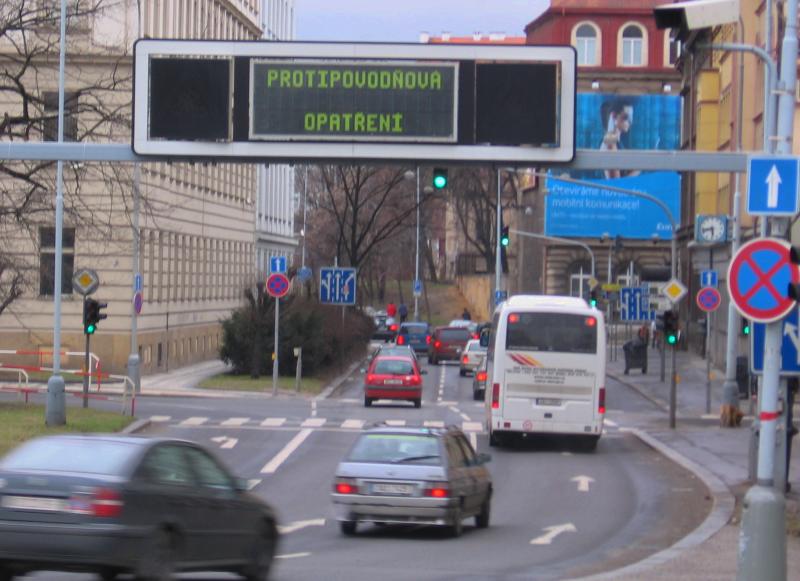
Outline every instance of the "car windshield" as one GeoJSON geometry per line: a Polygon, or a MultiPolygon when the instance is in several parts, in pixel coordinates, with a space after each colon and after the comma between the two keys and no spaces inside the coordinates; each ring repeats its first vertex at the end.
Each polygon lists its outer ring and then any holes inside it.
{"type": "Polygon", "coordinates": [[[361,436],[349,453],[347,461],[354,462],[401,463],[410,464],[439,465],[441,461],[437,439],[433,436],[406,434],[366,434],[361,436]]]}
{"type": "Polygon", "coordinates": [[[423,334],[427,332],[427,325],[421,324],[406,324],[401,327],[400,332],[404,334],[423,334]]]}
{"type": "Polygon", "coordinates": [[[509,315],[506,339],[506,350],[517,350],[542,351],[574,353],[596,353],[597,347],[597,318],[590,316],[559,313],[522,313],[509,315]]]}
{"type": "Polygon", "coordinates": [[[129,443],[95,439],[40,439],[27,442],[9,454],[0,465],[5,470],[35,470],[97,474],[120,475],[131,456],[138,450],[139,446],[129,443]]]}
{"type": "Polygon", "coordinates": [[[398,359],[379,359],[374,366],[373,373],[387,375],[410,375],[414,374],[414,368],[411,361],[398,359]]]}
{"type": "Polygon", "coordinates": [[[469,332],[465,329],[444,329],[439,332],[439,337],[441,340],[451,342],[451,341],[464,342],[468,341],[470,338],[469,332]]]}

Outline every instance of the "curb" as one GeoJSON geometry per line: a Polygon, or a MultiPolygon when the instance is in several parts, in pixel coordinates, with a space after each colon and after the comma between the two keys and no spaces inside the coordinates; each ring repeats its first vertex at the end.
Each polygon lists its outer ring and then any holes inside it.
{"type": "Polygon", "coordinates": [[[704,521],[694,530],[671,546],[639,561],[615,570],[575,579],[571,581],[602,581],[613,580],[623,575],[639,575],[643,578],[648,578],[643,573],[647,570],[676,558],[686,550],[699,546],[723,528],[730,520],[733,515],[736,503],[734,495],[721,479],[702,466],[687,458],[643,430],[633,428],[625,430],[633,434],[645,444],[699,478],[708,489],[713,499],[713,507],[704,521]]]}
{"type": "Polygon", "coordinates": [[[146,419],[140,419],[133,422],[124,428],[120,433],[125,434],[134,434],[145,429],[150,426],[152,420],[146,419]]]}
{"type": "Polygon", "coordinates": [[[363,364],[368,357],[367,355],[366,357],[358,359],[352,364],[347,369],[344,373],[332,381],[315,399],[321,400],[322,399],[327,399],[333,396],[342,385],[347,378],[354,372],[356,368],[363,364]]]}

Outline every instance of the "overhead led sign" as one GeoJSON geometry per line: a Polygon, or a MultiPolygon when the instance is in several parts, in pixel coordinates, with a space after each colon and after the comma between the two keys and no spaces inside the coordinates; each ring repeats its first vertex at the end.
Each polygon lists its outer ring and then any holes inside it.
{"type": "Polygon", "coordinates": [[[401,62],[375,64],[362,61],[336,62],[293,62],[253,59],[251,63],[250,138],[270,140],[325,140],[346,141],[361,140],[455,142],[457,117],[457,64],[412,64],[401,62]]]}

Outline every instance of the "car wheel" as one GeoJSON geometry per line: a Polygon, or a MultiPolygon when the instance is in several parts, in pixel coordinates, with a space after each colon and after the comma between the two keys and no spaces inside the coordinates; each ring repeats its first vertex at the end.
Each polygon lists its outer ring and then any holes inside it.
{"type": "Polygon", "coordinates": [[[475,516],[475,523],[478,528],[488,528],[490,523],[491,501],[491,497],[487,495],[487,497],[483,504],[482,504],[480,512],[475,516]]]}
{"type": "Polygon", "coordinates": [[[414,407],[416,408],[420,408],[421,406],[421,398],[419,398],[414,400],[413,399],[414,407]]]}
{"type": "Polygon", "coordinates": [[[339,526],[340,524],[340,529],[341,533],[347,536],[351,536],[355,535],[357,527],[357,521],[340,521],[339,526]]]}
{"type": "Polygon", "coordinates": [[[477,401],[480,399],[479,396],[479,391],[477,390],[473,390],[473,400],[477,401]]]}
{"type": "Polygon", "coordinates": [[[159,529],[150,537],[138,563],[135,577],[136,581],[171,581],[174,570],[175,549],[176,545],[174,535],[164,529],[159,529]]]}
{"type": "Polygon", "coordinates": [[[371,407],[372,403],[372,399],[365,396],[364,401],[364,403],[365,407],[371,407]]]}
{"type": "Polygon", "coordinates": [[[273,525],[266,525],[259,533],[252,551],[251,562],[243,572],[243,575],[247,581],[267,581],[275,553],[277,536],[273,525]]]}
{"type": "Polygon", "coordinates": [[[493,431],[490,431],[489,438],[489,445],[492,447],[497,447],[502,445],[502,440],[500,435],[493,431]]]}
{"type": "Polygon", "coordinates": [[[463,521],[462,514],[460,506],[455,508],[453,513],[452,522],[449,529],[450,536],[453,538],[457,538],[461,536],[463,532],[463,521]]]}
{"type": "Polygon", "coordinates": [[[0,567],[0,581],[10,581],[13,579],[13,575],[11,572],[11,570],[5,567],[0,567]]]}

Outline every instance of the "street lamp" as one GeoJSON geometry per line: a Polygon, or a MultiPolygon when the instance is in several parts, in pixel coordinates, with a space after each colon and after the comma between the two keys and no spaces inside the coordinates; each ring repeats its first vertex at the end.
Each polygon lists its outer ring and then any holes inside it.
{"type": "Polygon", "coordinates": [[[419,321],[419,310],[418,306],[419,300],[419,294],[416,292],[418,281],[420,281],[419,268],[420,236],[420,177],[419,166],[416,166],[415,171],[409,170],[405,172],[404,177],[408,180],[413,180],[416,176],[416,212],[415,269],[415,275],[413,291],[414,301],[414,320],[419,321]]]}

